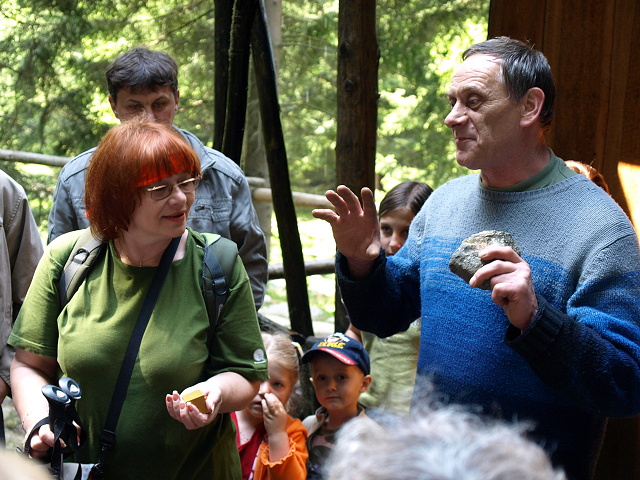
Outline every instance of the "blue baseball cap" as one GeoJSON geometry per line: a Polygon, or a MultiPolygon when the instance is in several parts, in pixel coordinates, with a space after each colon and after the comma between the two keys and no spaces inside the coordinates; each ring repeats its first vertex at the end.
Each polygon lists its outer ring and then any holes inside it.
{"type": "Polygon", "coordinates": [[[370,375],[370,359],[368,353],[360,342],[341,333],[337,332],[317,342],[302,356],[302,363],[306,363],[310,362],[311,358],[319,352],[324,352],[329,354],[344,364],[358,366],[366,375],[370,375]]]}

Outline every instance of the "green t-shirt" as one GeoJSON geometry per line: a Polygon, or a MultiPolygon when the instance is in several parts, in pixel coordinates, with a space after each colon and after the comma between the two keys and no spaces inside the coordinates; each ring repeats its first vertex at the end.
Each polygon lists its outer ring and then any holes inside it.
{"type": "MultiPolygon", "coordinates": [[[[173,262],[144,334],[116,431],[116,444],[107,457],[107,479],[143,478],[166,479],[240,479],[240,469],[233,424],[228,414],[221,415],[209,426],[191,431],[169,416],[165,404],[165,395],[175,390],[179,392],[217,373],[235,372],[250,380],[265,380],[268,374],[250,283],[241,261],[237,258],[231,282],[229,295],[215,331],[211,352],[207,350],[206,341],[209,321],[200,287],[204,239],[190,230],[184,258],[173,262]],[[205,363],[209,355],[210,367],[205,374],[205,363]]],[[[94,462],[98,460],[99,438],[125,351],[140,309],[156,267],[134,267],[123,264],[115,254],[112,244],[62,311],[58,298],[58,278],[80,232],[72,232],[53,241],[41,260],[9,341],[13,346],[44,356],[58,358],[59,374],[74,378],[82,387],[82,396],[76,406],[89,434],[89,441],[81,451],[81,462],[94,462]]]]}
{"type": "Polygon", "coordinates": [[[480,180],[482,187],[491,190],[510,192],[519,192],[530,191],[547,187],[553,185],[578,174],[567,166],[564,161],[555,155],[550,149],[550,159],[546,166],[539,172],[527,179],[513,186],[500,188],[492,188],[484,186],[480,180]]]}

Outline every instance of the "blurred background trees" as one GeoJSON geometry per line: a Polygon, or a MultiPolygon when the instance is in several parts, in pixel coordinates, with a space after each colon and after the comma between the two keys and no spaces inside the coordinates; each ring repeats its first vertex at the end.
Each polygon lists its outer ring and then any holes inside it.
{"type": "MultiPolygon", "coordinates": [[[[175,123],[199,136],[207,145],[213,143],[214,2],[201,0],[181,1],[99,0],[84,2],[76,0],[5,0],[0,16],[0,78],[3,94],[0,98],[0,148],[72,157],[93,146],[116,121],[108,106],[104,71],[109,62],[126,49],[141,44],[169,52],[180,64],[180,110],[175,123]]],[[[448,108],[444,95],[452,64],[464,47],[486,36],[488,0],[388,0],[377,5],[380,58],[379,81],[379,131],[377,169],[383,187],[407,176],[437,185],[459,174],[452,159],[452,144],[442,121],[448,108]]],[[[274,45],[279,59],[279,94],[293,186],[298,190],[319,194],[333,186],[336,98],[335,89],[338,1],[283,0],[280,44],[274,45]]]]}

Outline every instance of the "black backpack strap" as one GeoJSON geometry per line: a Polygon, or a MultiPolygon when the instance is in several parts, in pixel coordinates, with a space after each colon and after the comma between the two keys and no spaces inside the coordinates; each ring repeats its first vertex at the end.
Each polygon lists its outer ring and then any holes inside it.
{"type": "Polygon", "coordinates": [[[99,258],[101,254],[106,248],[107,244],[102,242],[102,240],[95,238],[89,228],[82,231],[75,244],[67,260],[59,280],[58,286],[61,309],[65,306],[78,289],[88,274],[91,268],[99,258]]]}
{"type": "Polygon", "coordinates": [[[229,292],[230,282],[238,253],[237,245],[232,241],[215,234],[203,233],[205,239],[202,276],[202,292],[205,302],[210,323],[210,327],[207,336],[207,345],[209,345],[229,292]]]}

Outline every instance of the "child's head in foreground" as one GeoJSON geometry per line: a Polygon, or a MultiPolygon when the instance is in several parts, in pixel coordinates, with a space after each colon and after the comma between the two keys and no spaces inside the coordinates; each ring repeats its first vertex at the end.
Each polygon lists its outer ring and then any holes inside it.
{"type": "Polygon", "coordinates": [[[446,405],[434,409],[422,408],[407,417],[377,412],[375,419],[367,418],[355,418],[339,431],[331,459],[327,463],[329,480],[341,480],[345,478],[380,480],[567,480],[565,474],[554,466],[544,448],[526,437],[532,426],[522,423],[510,423],[481,417],[457,405],[446,405]],[[368,457],[366,463],[353,460],[368,457]]]}
{"type": "Polygon", "coordinates": [[[318,342],[303,355],[302,362],[311,364],[311,383],[313,384],[318,402],[327,409],[328,413],[340,413],[357,412],[357,407],[359,396],[368,389],[371,382],[369,355],[360,342],[341,333],[335,333],[318,342]]]}

